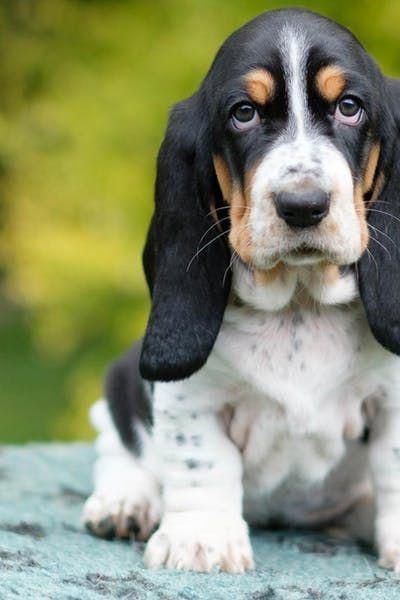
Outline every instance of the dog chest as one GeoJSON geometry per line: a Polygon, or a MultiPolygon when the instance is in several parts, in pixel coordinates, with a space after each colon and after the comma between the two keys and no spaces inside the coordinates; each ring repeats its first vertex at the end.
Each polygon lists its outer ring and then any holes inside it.
{"type": "Polygon", "coordinates": [[[335,510],[354,496],[364,477],[364,469],[358,468],[356,479],[349,466],[354,459],[354,451],[366,453],[357,440],[362,434],[364,423],[361,404],[370,391],[368,382],[360,376],[362,366],[364,347],[367,342],[366,329],[358,308],[316,307],[304,308],[299,306],[274,313],[238,308],[229,309],[215,350],[231,368],[233,377],[240,378],[233,416],[230,425],[230,437],[242,451],[244,468],[244,498],[250,518],[263,520],[279,515],[298,522],[307,521],[308,514],[335,510]],[[342,483],[326,486],[330,475],[337,470],[339,474],[334,476],[342,483]]]}
{"type": "Polygon", "coordinates": [[[320,306],[312,307],[291,306],[281,311],[272,312],[252,310],[246,307],[228,307],[216,345],[216,352],[232,372],[232,378],[239,374],[241,379],[257,392],[275,401],[287,409],[300,405],[305,409],[308,405],[313,411],[329,395],[356,378],[362,364],[367,329],[358,306],[341,308],[320,306]]]}

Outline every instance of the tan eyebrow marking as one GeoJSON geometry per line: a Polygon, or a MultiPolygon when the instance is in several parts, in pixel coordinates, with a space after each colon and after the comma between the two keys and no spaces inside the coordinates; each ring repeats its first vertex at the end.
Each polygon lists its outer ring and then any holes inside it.
{"type": "Polygon", "coordinates": [[[379,159],[380,153],[380,143],[374,143],[370,151],[367,161],[363,179],[363,192],[364,194],[370,191],[372,187],[379,159]]]}
{"type": "Polygon", "coordinates": [[[275,81],[271,73],[267,69],[257,68],[259,69],[254,69],[247,73],[244,78],[246,86],[246,91],[250,98],[255,102],[262,105],[272,98],[275,90],[275,81]]]}
{"type": "Polygon", "coordinates": [[[213,157],[214,168],[221,191],[224,200],[229,203],[231,202],[232,192],[232,179],[227,166],[223,158],[215,154],[213,157]]]}
{"type": "Polygon", "coordinates": [[[318,90],[323,98],[330,102],[336,101],[344,89],[346,84],[345,75],[339,66],[335,65],[329,65],[321,69],[316,76],[316,85],[318,90]]]}

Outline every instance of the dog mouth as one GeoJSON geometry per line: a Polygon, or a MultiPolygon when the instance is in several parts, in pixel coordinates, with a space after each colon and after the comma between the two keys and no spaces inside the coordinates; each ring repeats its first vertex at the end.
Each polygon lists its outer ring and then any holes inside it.
{"type": "Polygon", "coordinates": [[[311,266],[323,262],[331,262],[337,264],[333,254],[311,245],[301,244],[279,253],[269,254],[265,253],[249,262],[246,258],[240,257],[241,262],[248,265],[252,268],[259,269],[263,271],[267,271],[275,267],[280,263],[289,267],[294,267],[311,266]]]}
{"type": "Polygon", "coordinates": [[[328,259],[327,255],[319,249],[314,247],[302,245],[286,254],[281,257],[281,261],[291,266],[303,266],[315,264],[328,259]]]}

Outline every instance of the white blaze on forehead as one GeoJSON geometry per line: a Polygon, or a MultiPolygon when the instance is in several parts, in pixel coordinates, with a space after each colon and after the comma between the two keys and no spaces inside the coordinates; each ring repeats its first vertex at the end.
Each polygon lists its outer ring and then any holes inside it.
{"type": "Polygon", "coordinates": [[[281,33],[280,45],[288,108],[287,124],[255,169],[249,188],[251,210],[248,218],[249,234],[252,246],[252,263],[259,269],[270,269],[282,260],[290,265],[299,248],[308,247],[317,250],[329,261],[338,264],[349,264],[357,261],[362,251],[360,222],[354,203],[354,184],[351,169],[345,157],[329,137],[321,132],[310,110],[307,86],[307,68],[310,44],[307,34],[296,28],[287,26],[281,33]],[[329,213],[318,226],[299,230],[290,228],[277,212],[276,203],[279,193],[296,191],[319,189],[330,196],[329,213]]]}
{"type": "Polygon", "coordinates": [[[306,88],[307,82],[306,72],[307,52],[308,45],[304,36],[299,32],[291,28],[287,28],[282,32],[281,46],[289,108],[289,130],[295,138],[304,138],[305,136],[308,117],[307,92],[306,88]]]}

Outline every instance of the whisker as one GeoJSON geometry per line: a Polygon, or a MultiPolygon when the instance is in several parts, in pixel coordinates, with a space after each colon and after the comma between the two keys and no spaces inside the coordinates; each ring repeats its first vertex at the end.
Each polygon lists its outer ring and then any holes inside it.
{"type": "Polygon", "coordinates": [[[391,237],[385,232],[374,226],[369,223],[368,222],[368,226],[372,228],[375,232],[384,236],[389,239],[396,249],[398,249],[398,247],[397,245],[391,237]]]}
{"type": "MultiPolygon", "coordinates": [[[[373,225],[368,222],[367,223],[368,227],[371,227],[373,230],[389,239],[396,249],[398,250],[398,246],[397,245],[391,237],[390,235],[373,225]]],[[[381,212],[382,214],[386,214],[391,217],[400,221],[400,219],[398,218],[394,215],[374,209],[375,212],[381,212]]],[[[361,211],[356,210],[357,215],[362,215],[361,211]]]]}
{"type": "Polygon", "coordinates": [[[370,258],[372,258],[373,261],[375,265],[377,275],[378,274],[379,274],[378,264],[377,263],[374,256],[373,255],[371,251],[370,251],[367,246],[366,250],[370,258]]]}
{"type": "Polygon", "coordinates": [[[385,211],[381,211],[377,209],[371,208],[367,208],[367,211],[372,212],[374,212],[388,216],[400,222],[400,218],[396,217],[398,216],[393,215],[390,213],[385,211]]]}
{"type": "Polygon", "coordinates": [[[376,243],[384,250],[385,250],[391,260],[392,260],[392,257],[389,251],[381,242],[371,235],[371,239],[376,243]]]}
{"type": "Polygon", "coordinates": [[[216,208],[211,209],[206,215],[206,217],[213,215],[213,214],[222,210],[226,210],[230,209],[230,205],[226,205],[228,206],[224,206],[216,208]]]}
{"type": "Polygon", "coordinates": [[[233,266],[235,261],[236,261],[240,258],[236,251],[234,250],[233,250],[231,258],[229,264],[224,273],[222,284],[224,287],[227,274],[229,271],[233,266]]]}
{"type": "Polygon", "coordinates": [[[202,248],[198,249],[187,265],[186,272],[188,272],[193,262],[199,255],[202,252],[211,244],[216,241],[227,233],[228,232],[224,231],[220,233],[214,238],[205,244],[202,248]]]}
{"type": "MultiPolygon", "coordinates": [[[[224,206],[212,209],[211,211],[206,214],[206,217],[213,215],[216,212],[218,212],[222,210],[228,210],[232,208],[231,205],[226,205],[228,206],[224,206]]],[[[241,205],[235,205],[235,207],[242,208],[247,208],[247,206],[241,205]]]]}
{"type": "Polygon", "coordinates": [[[197,248],[199,248],[200,245],[203,240],[209,231],[210,231],[224,221],[229,220],[230,218],[230,216],[226,216],[211,225],[202,236],[199,241],[198,244],[197,248]]]}

